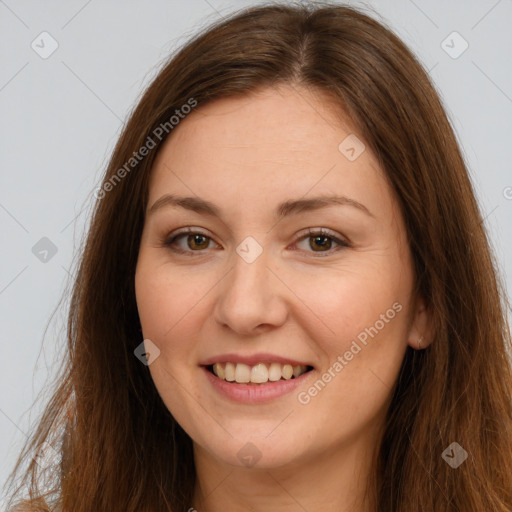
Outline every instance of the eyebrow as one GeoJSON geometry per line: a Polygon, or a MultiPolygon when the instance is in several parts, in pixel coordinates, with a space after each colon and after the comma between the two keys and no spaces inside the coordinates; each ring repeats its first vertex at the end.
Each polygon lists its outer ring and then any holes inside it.
{"type": "MultiPolygon", "coordinates": [[[[295,214],[317,210],[333,206],[349,206],[357,209],[374,218],[376,217],[370,212],[366,206],[350,198],[343,196],[320,196],[307,199],[288,200],[282,203],[276,208],[276,217],[280,219],[295,214]]],[[[148,216],[167,206],[177,206],[201,214],[222,218],[221,211],[215,204],[198,197],[179,196],[170,194],[165,194],[153,203],[148,210],[148,216]]]]}

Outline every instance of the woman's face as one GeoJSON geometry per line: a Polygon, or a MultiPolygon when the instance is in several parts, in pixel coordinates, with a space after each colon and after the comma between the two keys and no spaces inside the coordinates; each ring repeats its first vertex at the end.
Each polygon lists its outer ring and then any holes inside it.
{"type": "Polygon", "coordinates": [[[410,255],[400,211],[375,157],[351,129],[334,116],[335,106],[327,97],[283,85],[280,89],[265,89],[256,95],[220,100],[199,107],[180,123],[161,149],[151,174],[148,206],[136,272],[136,299],[147,349],[152,354],[149,370],[163,402],[194,442],[196,456],[240,466],[283,467],[310,461],[325,454],[360,453],[375,447],[407,344],[415,345],[423,327],[412,297],[413,277],[410,255]]]}

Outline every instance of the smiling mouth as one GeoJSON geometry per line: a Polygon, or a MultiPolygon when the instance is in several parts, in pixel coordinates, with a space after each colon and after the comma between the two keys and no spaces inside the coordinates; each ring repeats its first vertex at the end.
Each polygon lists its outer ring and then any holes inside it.
{"type": "Polygon", "coordinates": [[[207,370],[214,374],[218,378],[227,382],[260,385],[283,380],[289,380],[297,378],[313,369],[313,366],[296,365],[276,363],[264,364],[266,363],[259,363],[253,366],[242,363],[236,363],[229,362],[225,363],[216,363],[212,365],[206,366],[207,370]]]}

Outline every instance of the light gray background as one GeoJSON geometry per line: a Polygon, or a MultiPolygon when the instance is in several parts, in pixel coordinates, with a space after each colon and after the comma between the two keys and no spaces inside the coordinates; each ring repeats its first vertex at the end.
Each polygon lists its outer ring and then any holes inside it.
{"type": "MultiPolygon", "coordinates": [[[[78,0],[56,1],[0,0],[0,138],[1,144],[0,213],[2,247],[0,273],[1,342],[0,375],[0,487],[4,483],[27,434],[42,408],[41,399],[29,410],[48,377],[54,374],[65,346],[66,299],[42,339],[50,318],[69,284],[78,255],[78,246],[91,211],[93,189],[97,186],[122,125],[137,99],[170,53],[206,24],[239,8],[260,2],[235,0],[158,0],[148,1],[78,0]],[[43,262],[31,250],[42,237],[48,237],[57,248],[57,253],[43,262]],[[51,48],[48,36],[37,37],[46,30],[58,43],[58,49],[45,60],[30,46],[38,44],[40,53],[51,48]]],[[[349,3],[366,7],[395,30],[423,62],[436,83],[462,146],[509,293],[512,288],[511,240],[512,184],[510,149],[512,130],[512,0],[451,1],[399,0],[385,2],[349,3]],[[466,40],[469,46],[465,52],[453,59],[464,47],[466,40]]]]}

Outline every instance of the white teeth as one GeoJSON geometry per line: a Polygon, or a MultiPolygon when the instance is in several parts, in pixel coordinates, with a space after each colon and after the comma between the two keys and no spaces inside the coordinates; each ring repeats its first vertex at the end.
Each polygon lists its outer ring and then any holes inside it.
{"type": "Polygon", "coordinates": [[[254,383],[263,383],[268,381],[269,373],[267,368],[265,364],[260,363],[255,366],[251,369],[250,381],[254,383]]]}
{"type": "Polygon", "coordinates": [[[213,373],[219,378],[230,382],[262,384],[269,382],[274,382],[282,379],[289,380],[293,377],[297,378],[307,371],[307,367],[302,365],[293,366],[289,364],[272,363],[268,365],[260,363],[252,367],[246,364],[240,363],[233,363],[229,362],[224,364],[216,362],[213,366],[213,373]]]}
{"type": "Polygon", "coordinates": [[[293,374],[293,369],[292,365],[288,364],[285,364],[282,368],[282,377],[287,380],[291,379],[291,378],[293,374]]]}
{"type": "Polygon", "coordinates": [[[270,381],[277,381],[281,379],[281,364],[277,363],[271,363],[269,368],[268,375],[270,381]]]}
{"type": "MultiPolygon", "coordinates": [[[[235,381],[235,365],[232,363],[226,363],[224,370],[225,374],[225,380],[232,382],[235,381]]],[[[216,375],[219,377],[220,379],[220,375],[216,375]]]]}
{"type": "Polygon", "coordinates": [[[225,378],[225,373],[224,369],[220,363],[215,363],[213,366],[214,373],[220,378],[224,380],[225,378]]]}
{"type": "Polygon", "coordinates": [[[248,365],[240,363],[236,365],[235,372],[235,379],[237,383],[246,383],[250,382],[251,378],[251,369],[248,365]]]}

